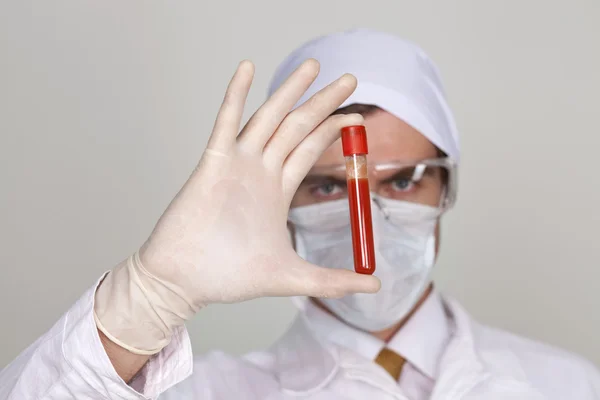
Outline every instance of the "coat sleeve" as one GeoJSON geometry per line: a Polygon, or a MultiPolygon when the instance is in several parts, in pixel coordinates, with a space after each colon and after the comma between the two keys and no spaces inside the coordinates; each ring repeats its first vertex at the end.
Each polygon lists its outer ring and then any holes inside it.
{"type": "Polygon", "coordinates": [[[153,357],[130,385],[126,384],[116,373],[101,343],[93,316],[93,307],[94,295],[100,281],[86,292],[61,318],[50,330],[31,345],[12,362],[0,372],[0,400],[64,400],[68,399],[87,400],[120,400],[155,399],[168,389],[186,378],[192,373],[193,359],[189,337],[184,327],[176,332],[171,343],[160,353],[153,357]]]}
{"type": "Polygon", "coordinates": [[[585,385],[588,393],[586,399],[593,400],[600,400],[600,371],[597,367],[586,361],[584,367],[587,372],[587,384],[585,385]]]}

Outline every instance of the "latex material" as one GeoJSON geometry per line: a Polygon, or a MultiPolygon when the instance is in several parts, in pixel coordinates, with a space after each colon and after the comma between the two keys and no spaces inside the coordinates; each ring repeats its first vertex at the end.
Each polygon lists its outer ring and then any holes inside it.
{"type": "MultiPolygon", "coordinates": [[[[367,331],[377,331],[390,327],[409,313],[428,285],[435,260],[435,228],[439,214],[439,209],[414,203],[385,199],[374,196],[375,200],[372,209],[374,241],[377,267],[374,275],[380,278],[382,285],[381,290],[375,294],[354,294],[338,299],[325,299],[321,300],[332,312],[351,325],[367,331]]],[[[295,208],[290,211],[290,220],[294,225],[296,249],[300,256],[311,262],[337,269],[349,269],[353,268],[351,236],[347,218],[348,208],[346,199],[336,201],[295,208]]]]}
{"type": "Polygon", "coordinates": [[[95,315],[97,326],[111,340],[134,353],[151,354],[158,352],[171,341],[172,332],[203,307],[212,303],[232,303],[265,296],[295,296],[300,294],[321,297],[339,297],[352,292],[373,292],[379,290],[379,282],[375,277],[359,275],[349,271],[337,271],[309,264],[295,253],[287,236],[286,222],[290,203],[298,186],[320,154],[337,139],[342,126],[361,124],[364,120],[358,115],[328,117],[354,90],[357,81],[352,76],[344,75],[319,93],[309,103],[290,112],[292,107],[317,76],[319,65],[313,60],[308,60],[254,115],[240,133],[239,129],[245,101],[253,75],[253,65],[243,62],[230,83],[206,150],[194,172],[161,217],[147,241],[134,256],[119,265],[107,275],[95,295],[95,315]]]}

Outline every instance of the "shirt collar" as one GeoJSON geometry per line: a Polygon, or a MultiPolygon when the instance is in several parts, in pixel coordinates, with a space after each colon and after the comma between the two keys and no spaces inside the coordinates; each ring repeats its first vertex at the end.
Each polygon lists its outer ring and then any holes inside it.
{"type": "Polygon", "coordinates": [[[386,347],[401,355],[413,366],[430,379],[436,379],[439,362],[450,337],[450,330],[448,318],[445,312],[443,302],[439,294],[434,289],[415,313],[391,340],[387,344],[381,340],[367,333],[351,327],[307,300],[302,313],[308,327],[316,337],[323,341],[327,341],[351,350],[370,360],[374,360],[382,349],[386,347]]]}
{"type": "Polygon", "coordinates": [[[401,355],[411,364],[430,379],[435,379],[438,373],[440,361],[451,336],[450,322],[444,308],[443,302],[438,292],[433,290],[428,297],[414,314],[390,341],[386,347],[401,355]]]}

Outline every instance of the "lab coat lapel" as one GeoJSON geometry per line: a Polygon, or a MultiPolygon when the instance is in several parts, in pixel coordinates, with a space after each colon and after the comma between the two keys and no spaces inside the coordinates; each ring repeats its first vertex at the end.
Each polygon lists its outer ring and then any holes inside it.
{"type": "Polygon", "coordinates": [[[276,360],[275,372],[283,392],[294,395],[314,393],[327,385],[333,378],[339,369],[338,354],[334,346],[328,346],[321,343],[310,332],[301,317],[298,317],[281,339],[275,343],[272,349],[276,360]]]}
{"type": "Polygon", "coordinates": [[[531,386],[516,356],[506,349],[491,349],[486,347],[482,340],[485,334],[482,327],[468,315],[456,301],[449,299],[445,299],[445,305],[453,323],[453,335],[440,363],[439,375],[431,397],[432,400],[468,400],[482,399],[491,400],[520,399],[535,400],[544,398],[536,389],[531,386]]]}

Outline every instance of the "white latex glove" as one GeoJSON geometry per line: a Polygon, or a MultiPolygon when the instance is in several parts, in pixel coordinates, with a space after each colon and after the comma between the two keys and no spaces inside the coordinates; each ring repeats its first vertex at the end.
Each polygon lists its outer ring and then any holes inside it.
{"type": "Polygon", "coordinates": [[[381,285],[377,278],[347,270],[325,268],[307,263],[297,255],[291,244],[287,229],[287,216],[292,198],[298,186],[323,151],[337,139],[342,126],[363,124],[361,115],[329,115],[347,99],[356,87],[356,78],[345,74],[294,111],[289,112],[317,76],[319,67],[315,60],[309,60],[300,66],[270,99],[256,112],[238,135],[245,102],[253,78],[254,68],[250,62],[242,62],[229,85],[206,150],[192,175],[161,217],[150,237],[140,250],[109,273],[96,293],[95,314],[98,328],[114,342],[136,354],[152,354],[161,350],[169,341],[174,328],[181,325],[201,308],[211,303],[233,303],[264,296],[288,296],[339,297],[356,292],[376,292],[381,285]]]}

